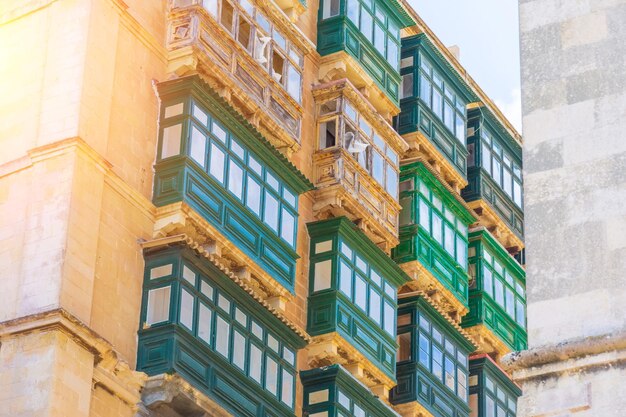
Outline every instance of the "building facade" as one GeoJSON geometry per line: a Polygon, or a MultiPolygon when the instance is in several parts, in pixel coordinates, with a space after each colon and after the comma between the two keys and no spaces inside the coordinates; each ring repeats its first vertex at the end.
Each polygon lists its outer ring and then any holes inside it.
{"type": "Polygon", "coordinates": [[[0,12],[0,106],[4,110],[0,116],[0,293],[6,297],[0,311],[0,414],[10,416],[103,416],[392,417],[515,417],[520,390],[500,364],[505,354],[527,348],[522,157],[522,138],[405,0],[124,0],[6,2],[0,12]]]}
{"type": "Polygon", "coordinates": [[[525,176],[527,225],[526,230],[528,287],[528,350],[507,357],[506,366],[524,390],[517,407],[519,416],[623,416],[626,405],[626,320],[624,280],[626,241],[626,210],[624,206],[626,186],[626,145],[622,139],[626,120],[626,72],[624,64],[626,1],[578,1],[558,2],[529,0],[520,2],[520,13],[525,176]]]}

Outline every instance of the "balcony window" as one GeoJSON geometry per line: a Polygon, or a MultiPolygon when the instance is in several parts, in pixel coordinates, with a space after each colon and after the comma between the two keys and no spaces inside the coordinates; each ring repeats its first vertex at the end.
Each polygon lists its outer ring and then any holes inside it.
{"type": "Polygon", "coordinates": [[[395,199],[398,194],[398,171],[399,157],[396,151],[389,145],[382,138],[372,127],[365,116],[359,113],[351,103],[345,97],[331,100],[319,105],[319,135],[318,150],[344,148],[365,171],[395,199]]]}
{"type": "Polygon", "coordinates": [[[485,126],[481,126],[480,130],[481,142],[481,154],[482,167],[513,202],[521,209],[523,202],[522,189],[522,176],[521,167],[515,163],[511,155],[505,150],[500,145],[494,136],[485,126]]]}
{"type": "MultiPolygon", "coordinates": [[[[466,103],[459,94],[457,94],[450,84],[445,81],[432,64],[423,54],[420,54],[419,83],[419,97],[444,125],[458,140],[464,147],[466,144],[466,103]]],[[[411,88],[407,88],[407,97],[413,96],[414,94],[411,80],[411,88]]]]}
{"type": "Polygon", "coordinates": [[[308,224],[311,241],[311,268],[308,309],[309,324],[307,329],[311,335],[320,335],[335,331],[372,361],[384,372],[393,378],[394,361],[390,361],[395,353],[397,288],[408,279],[401,269],[346,218],[342,217],[308,224]],[[328,313],[330,299],[337,313],[328,313]]]}
{"type": "Polygon", "coordinates": [[[468,404],[468,379],[469,371],[468,354],[475,348],[472,344],[425,299],[419,296],[402,297],[399,302],[398,336],[399,344],[397,369],[398,385],[391,391],[391,402],[396,405],[417,401],[434,415],[467,415],[465,410],[469,411],[468,404]],[[440,404],[445,404],[449,412],[441,413],[440,404]]]}
{"type": "MultiPolygon", "coordinates": [[[[482,274],[482,290],[504,310],[511,320],[515,321],[520,326],[525,327],[526,323],[525,310],[525,295],[524,282],[519,279],[513,278],[512,272],[507,268],[485,247],[483,247],[482,274]]],[[[474,258],[470,261],[474,266],[478,262],[478,258],[474,258]]]]}
{"type": "Polygon", "coordinates": [[[475,356],[470,358],[470,394],[471,416],[480,417],[515,417],[517,410],[517,400],[522,393],[518,386],[510,380],[509,376],[502,371],[488,356],[483,354],[475,356]]]}
{"type": "Polygon", "coordinates": [[[418,209],[416,213],[410,217],[416,221],[427,234],[433,238],[456,262],[464,268],[467,266],[467,233],[468,231],[466,221],[461,219],[449,205],[444,204],[437,194],[426,181],[416,177],[415,182],[417,189],[417,205],[418,209]]]}
{"type": "Polygon", "coordinates": [[[232,2],[228,0],[204,0],[203,6],[216,21],[235,38],[257,63],[263,67],[277,83],[281,85],[297,103],[301,103],[303,59],[303,53],[286,38],[274,24],[257,8],[247,0],[241,0],[232,2]]]}
{"type": "MultiPolygon", "coordinates": [[[[140,332],[140,354],[138,368],[153,375],[153,367],[170,360],[174,369],[185,369],[193,363],[193,371],[181,373],[191,384],[203,390],[214,384],[211,379],[215,369],[220,369],[215,378],[221,379],[224,372],[229,373],[228,384],[237,379],[241,384],[232,387],[247,396],[259,396],[255,392],[265,392],[261,396],[293,411],[295,404],[296,349],[293,340],[284,337],[284,324],[252,300],[246,301],[249,296],[217,268],[198,258],[188,249],[181,246],[159,249],[147,256],[144,286],[143,328],[140,332]],[[198,372],[199,360],[190,358],[200,354],[203,363],[208,360],[209,373],[198,372]],[[176,345],[176,353],[158,346],[176,345]],[[170,268],[168,274],[159,273],[164,267],[170,268]],[[153,355],[167,355],[155,361],[153,355]]],[[[163,372],[154,367],[154,375],[163,372]]]]}
{"type": "MultiPolygon", "coordinates": [[[[259,161],[255,154],[247,150],[236,136],[208,113],[199,103],[194,102],[192,111],[190,143],[187,150],[188,156],[222,186],[254,215],[264,222],[276,234],[292,247],[296,245],[296,233],[297,205],[296,194],[278,180],[275,171],[259,161]]],[[[166,138],[169,127],[165,127],[160,159],[175,156],[170,150],[177,147],[170,143],[175,139],[166,138]]],[[[175,124],[176,132],[180,132],[180,124],[175,124]]],[[[180,133],[176,133],[176,139],[180,144],[180,133]]]]}
{"type": "MultiPolygon", "coordinates": [[[[399,68],[398,52],[400,49],[400,29],[393,19],[387,17],[387,13],[383,8],[383,6],[370,0],[345,0],[346,15],[350,21],[370,43],[374,48],[391,66],[396,72],[399,68]]],[[[322,19],[327,19],[336,16],[340,14],[339,5],[341,0],[323,0],[323,8],[322,19]]]]}

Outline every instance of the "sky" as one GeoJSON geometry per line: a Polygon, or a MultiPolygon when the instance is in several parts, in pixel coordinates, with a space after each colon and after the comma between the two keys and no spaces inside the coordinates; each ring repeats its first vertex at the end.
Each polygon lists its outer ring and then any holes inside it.
{"type": "Polygon", "coordinates": [[[426,23],[446,46],[456,45],[460,46],[460,62],[473,78],[496,104],[516,128],[521,132],[521,107],[519,55],[518,0],[409,0],[413,7],[426,23]]]}

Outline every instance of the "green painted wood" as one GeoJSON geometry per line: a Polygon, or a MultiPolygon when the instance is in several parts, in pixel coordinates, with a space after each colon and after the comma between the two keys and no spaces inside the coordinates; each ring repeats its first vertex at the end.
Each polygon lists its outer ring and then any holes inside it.
{"type": "Polygon", "coordinates": [[[475,283],[470,287],[469,298],[470,312],[462,319],[462,327],[467,328],[483,323],[490,330],[511,349],[517,351],[527,349],[525,282],[525,271],[486,230],[480,230],[470,233],[470,246],[476,254],[470,257],[470,268],[475,271],[475,283]],[[486,278],[483,265],[486,261],[485,256],[486,249],[509,275],[513,285],[508,284],[505,277],[498,281],[502,282],[504,306],[498,302],[495,288],[498,273],[491,272],[494,290],[490,294],[485,289],[486,278]],[[515,308],[507,309],[508,304],[507,291],[513,294],[515,308]],[[517,306],[518,300],[523,307],[523,315],[519,314],[517,306]]]}
{"type": "Polygon", "coordinates": [[[162,105],[157,160],[155,171],[153,203],[160,206],[182,201],[187,203],[290,291],[294,292],[296,262],[299,257],[294,249],[297,239],[297,195],[310,189],[312,185],[287,159],[276,150],[245,120],[196,76],[159,84],[162,105]],[[212,157],[218,151],[225,155],[219,179],[212,170],[212,157]],[[256,213],[248,202],[249,196],[247,192],[253,184],[260,188],[257,193],[259,208],[256,213]],[[180,129],[180,142],[172,144],[168,135],[175,127],[180,129]],[[265,213],[275,217],[276,225],[275,231],[264,217],[265,213]],[[199,150],[193,147],[198,135],[205,141],[199,150]],[[217,125],[224,135],[222,140],[212,131],[217,125]],[[180,113],[166,117],[177,105],[180,113]],[[240,178],[230,176],[234,169],[239,171],[240,178]],[[230,186],[231,182],[241,195],[236,195],[230,186]],[[276,207],[269,207],[273,200],[276,207]]]}
{"type": "Polygon", "coordinates": [[[399,314],[398,339],[402,341],[407,336],[408,346],[400,347],[400,351],[407,349],[397,365],[397,374],[398,384],[391,392],[390,398],[393,405],[415,402],[419,403],[436,417],[454,417],[469,416],[470,409],[467,403],[468,365],[467,356],[475,347],[460,334],[458,330],[443,317],[426,301],[420,296],[400,299],[399,314]],[[436,349],[442,350],[441,377],[436,374],[436,349]],[[451,382],[454,389],[443,382],[449,380],[446,374],[447,363],[452,363],[454,376],[451,382]],[[427,345],[422,343],[420,332],[429,341],[427,345]],[[435,336],[436,332],[440,334],[443,342],[439,342],[435,336]],[[450,350],[446,349],[446,339],[447,345],[450,350]]]}
{"type": "MultiPolygon", "coordinates": [[[[468,298],[468,279],[466,261],[460,263],[456,255],[459,250],[457,246],[454,257],[422,226],[419,207],[419,200],[424,197],[420,192],[420,183],[426,186],[428,190],[440,200],[446,210],[450,210],[462,224],[462,228],[454,226],[454,236],[460,236],[464,246],[463,250],[467,255],[467,227],[475,220],[473,216],[439,181],[420,161],[401,166],[400,181],[401,186],[400,201],[403,207],[400,217],[400,243],[392,252],[393,259],[399,263],[418,261],[428,269],[447,289],[453,293],[460,302],[467,306],[468,298]]],[[[433,230],[432,211],[428,220],[430,229],[433,230]]],[[[449,224],[442,212],[442,223],[449,224]]]]}
{"type": "MultiPolygon", "coordinates": [[[[513,201],[512,197],[506,193],[501,184],[497,183],[487,171],[491,165],[490,161],[485,159],[490,157],[484,154],[481,144],[481,134],[483,129],[487,129],[490,133],[492,138],[501,146],[503,150],[517,167],[521,170],[523,166],[521,146],[515,140],[497,120],[488,109],[483,108],[471,109],[468,115],[468,128],[474,133],[468,136],[468,148],[469,152],[468,161],[468,186],[462,190],[462,195],[466,201],[485,200],[517,236],[523,239],[524,233],[524,220],[523,207],[513,201]]],[[[524,184],[520,180],[520,190],[524,184]]]]}
{"type": "Polygon", "coordinates": [[[381,417],[398,417],[398,414],[372,394],[372,393],[341,366],[337,364],[322,368],[318,368],[299,372],[304,389],[303,411],[305,416],[314,415],[318,413],[326,417],[372,416],[381,417]]]}
{"type": "Polygon", "coordinates": [[[307,330],[311,336],[337,332],[362,353],[390,378],[395,379],[395,357],[397,345],[395,339],[396,324],[395,320],[397,305],[396,295],[398,287],[409,281],[409,277],[381,250],[362,232],[345,217],[341,217],[307,224],[311,240],[309,290],[307,324],[307,330]],[[346,256],[349,247],[350,255],[346,256]]]}
{"type": "MultiPolygon", "coordinates": [[[[182,244],[167,248],[152,249],[145,252],[146,264],[139,335],[137,369],[151,375],[166,373],[176,373],[235,415],[258,417],[269,415],[294,417],[295,397],[295,384],[287,388],[282,388],[283,369],[296,381],[295,352],[307,344],[300,336],[256,301],[215,266],[182,244]],[[277,391],[275,395],[252,378],[252,362],[249,357],[253,343],[261,349],[264,358],[269,357],[279,365],[277,391]],[[169,308],[163,320],[145,325],[152,316],[149,297],[160,288],[169,288],[169,308]],[[245,336],[244,355],[247,360],[242,371],[236,364],[235,333],[245,336]],[[222,337],[227,333],[220,331],[218,321],[230,324],[227,338],[222,337]],[[228,351],[218,348],[223,340],[228,340],[228,351]],[[182,301],[194,299],[193,304],[182,301]],[[275,340],[278,352],[273,351],[275,340]],[[207,311],[212,311],[207,321],[207,311]],[[231,357],[226,357],[220,352],[224,352],[231,357]]],[[[267,369],[261,368],[260,380],[264,382],[267,369]]]]}
{"type": "MultiPolygon", "coordinates": [[[[431,64],[433,69],[440,75],[442,80],[452,93],[466,104],[479,100],[475,94],[462,77],[448,62],[425,34],[402,38],[402,62],[408,63],[401,66],[400,73],[409,86],[412,78],[412,88],[406,87],[406,95],[400,101],[401,112],[395,119],[395,123],[400,134],[416,132],[422,132],[440,151],[463,177],[466,177],[466,164],[467,152],[465,140],[460,140],[429,107],[420,96],[421,81],[420,74],[420,67],[423,56],[431,64]]],[[[465,127],[459,132],[465,135],[465,127]]],[[[441,100],[446,100],[443,92],[441,100]]],[[[456,105],[452,103],[453,113],[456,105]]]]}
{"type": "Polygon", "coordinates": [[[475,416],[482,417],[500,416],[515,417],[517,414],[517,400],[522,394],[522,390],[486,355],[481,355],[470,359],[470,375],[475,378],[476,384],[470,387],[470,397],[475,396],[476,400],[471,401],[479,407],[475,416]]]}

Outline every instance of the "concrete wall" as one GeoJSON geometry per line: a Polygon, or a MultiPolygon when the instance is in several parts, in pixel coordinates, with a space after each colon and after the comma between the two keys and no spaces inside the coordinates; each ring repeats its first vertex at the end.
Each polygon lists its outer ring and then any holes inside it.
{"type": "Polygon", "coordinates": [[[529,351],[508,359],[516,377],[524,386],[524,396],[520,402],[520,416],[576,415],[585,416],[623,416],[626,408],[624,357],[626,321],[626,105],[626,0],[520,0],[525,193],[529,351]]]}

